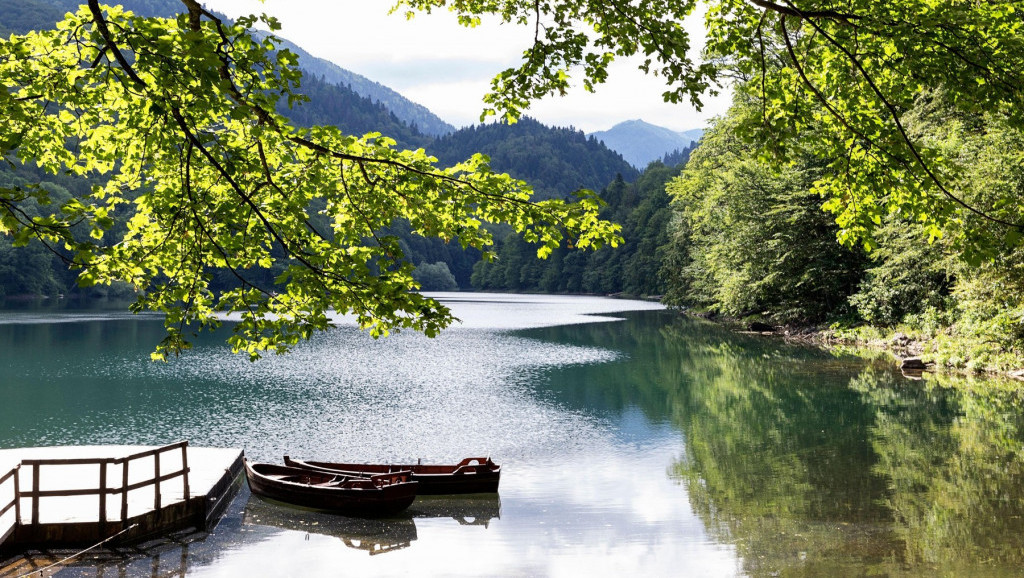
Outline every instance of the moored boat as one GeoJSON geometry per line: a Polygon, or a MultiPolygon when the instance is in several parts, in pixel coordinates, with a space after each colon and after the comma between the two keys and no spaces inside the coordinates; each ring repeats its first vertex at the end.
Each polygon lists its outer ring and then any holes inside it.
{"type": "Polygon", "coordinates": [[[362,464],[297,460],[284,456],[285,465],[309,470],[359,476],[364,475],[380,475],[400,471],[411,472],[410,480],[419,482],[418,494],[423,495],[484,493],[497,492],[500,479],[500,465],[496,464],[489,458],[467,458],[454,465],[432,464],[362,464]]]}
{"type": "Polygon", "coordinates": [[[364,476],[322,471],[263,463],[251,463],[246,459],[244,463],[247,479],[253,494],[286,503],[315,509],[326,510],[341,514],[365,516],[376,516],[391,515],[406,509],[415,499],[419,484],[411,480],[409,471],[384,472],[364,476]]]}

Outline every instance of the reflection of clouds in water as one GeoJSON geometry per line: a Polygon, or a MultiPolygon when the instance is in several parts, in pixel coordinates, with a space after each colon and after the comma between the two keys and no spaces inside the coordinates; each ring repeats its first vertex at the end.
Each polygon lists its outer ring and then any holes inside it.
{"type": "Polygon", "coordinates": [[[162,320],[164,315],[152,313],[145,313],[135,314],[128,312],[47,312],[43,313],[34,311],[0,311],[0,325],[21,325],[102,322],[121,320],[141,320],[145,321],[162,320]]]}
{"type": "MultiPolygon", "coordinates": [[[[449,332],[433,340],[410,332],[376,341],[352,328],[341,328],[318,336],[286,356],[271,356],[255,364],[218,348],[201,348],[170,364],[144,364],[124,371],[142,371],[173,388],[176,383],[186,384],[183,394],[199,397],[191,417],[168,411],[146,417],[156,431],[180,431],[196,443],[243,446],[256,459],[278,459],[282,453],[310,457],[367,460],[424,458],[440,460],[484,453],[509,459],[535,448],[584,445],[595,429],[584,417],[538,401],[531,391],[533,380],[548,367],[609,362],[620,355],[611,350],[549,343],[497,333],[477,331],[449,332]]],[[[133,431],[141,424],[125,423],[126,428],[133,431]]]]}
{"type": "MultiPolygon", "coordinates": [[[[536,328],[597,322],[620,321],[621,317],[607,314],[635,311],[664,310],[664,306],[657,302],[582,296],[504,294],[496,293],[426,293],[449,308],[457,321],[447,330],[472,329],[506,330],[536,328]]],[[[353,327],[358,324],[354,315],[329,315],[335,325],[343,327],[353,327]]],[[[235,321],[240,319],[240,314],[223,315],[223,319],[235,321]]]]}
{"type": "Polygon", "coordinates": [[[501,516],[491,520],[487,527],[466,527],[449,518],[416,518],[416,540],[407,548],[372,558],[359,551],[341,547],[336,538],[299,531],[268,532],[266,526],[256,526],[249,538],[233,545],[208,567],[190,567],[190,576],[287,575],[293,572],[295,560],[303,559],[303,572],[329,575],[341,566],[351,575],[404,576],[412,569],[424,576],[729,576],[743,573],[734,548],[713,543],[706,535],[702,522],[691,512],[685,488],[664,475],[666,457],[680,450],[679,435],[667,429],[650,432],[653,438],[645,447],[624,448],[614,445],[608,434],[592,439],[588,447],[555,456],[537,454],[505,468],[501,492],[501,516]]]}
{"type": "MultiPolygon", "coordinates": [[[[458,295],[452,309],[465,322],[433,340],[408,331],[377,342],[348,326],[317,336],[286,356],[269,356],[255,364],[229,353],[221,341],[200,340],[195,350],[167,364],[151,364],[134,352],[104,352],[75,366],[79,385],[84,377],[100,383],[117,400],[114,412],[85,407],[71,419],[53,417],[26,435],[54,444],[76,439],[90,443],[158,443],[188,438],[192,444],[243,447],[252,459],[277,461],[286,452],[296,456],[363,460],[419,458],[444,461],[488,452],[502,463],[501,516],[483,526],[461,526],[450,517],[416,519],[417,539],[408,547],[375,557],[345,546],[335,537],[224,520],[213,533],[231,532],[230,545],[189,559],[189,576],[338,575],[409,576],[410,569],[424,576],[732,575],[740,572],[735,549],[711,543],[689,506],[686,489],[665,474],[673,457],[682,453],[682,437],[669,426],[653,425],[631,411],[598,417],[560,405],[542,386],[550,370],[561,366],[602,364],[621,359],[621,353],[607,349],[546,342],[499,331],[507,327],[535,327],[595,320],[582,314],[631,309],[626,302],[540,296],[516,297],[518,303],[493,305],[494,296],[458,295]]],[[[61,360],[62,374],[75,364],[61,360]]],[[[67,387],[69,401],[77,390],[67,387]]]]}

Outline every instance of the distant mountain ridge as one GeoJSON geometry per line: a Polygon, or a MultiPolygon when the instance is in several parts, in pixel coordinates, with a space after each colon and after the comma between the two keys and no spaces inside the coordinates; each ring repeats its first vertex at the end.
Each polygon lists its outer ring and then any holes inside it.
{"type": "Polygon", "coordinates": [[[410,100],[388,87],[339,66],[327,60],[312,55],[287,39],[282,39],[282,47],[290,50],[299,56],[299,67],[303,70],[305,75],[322,78],[326,83],[346,86],[356,93],[369,99],[380,103],[398,118],[422,133],[434,137],[439,137],[453,132],[455,127],[441,119],[424,106],[410,100]]]}
{"type": "Polygon", "coordinates": [[[640,175],[621,155],[580,131],[572,128],[549,127],[529,117],[525,117],[515,124],[492,123],[466,127],[437,140],[428,148],[428,152],[437,157],[443,166],[450,166],[479,152],[490,156],[492,168],[528,182],[540,198],[564,198],[581,188],[599,191],[618,177],[632,181],[640,175]]]}
{"type": "MultiPolygon", "coordinates": [[[[440,166],[450,166],[480,152],[491,155],[493,170],[508,173],[531,184],[539,199],[567,197],[581,187],[600,192],[611,182],[637,179],[640,173],[617,153],[577,129],[549,127],[527,117],[514,125],[494,124],[472,126],[436,137],[420,132],[424,125],[417,121],[415,126],[396,116],[387,104],[358,94],[336,74],[348,72],[332,65],[322,69],[305,67],[300,92],[310,97],[310,101],[289,109],[282,106],[279,111],[299,126],[333,125],[349,135],[377,131],[396,140],[401,147],[424,148],[438,158],[440,166]]],[[[0,294],[55,294],[75,291],[73,277],[51,254],[38,245],[34,253],[22,252],[7,262],[16,268],[6,279],[0,266],[0,294]]],[[[439,239],[422,237],[411,232],[408,223],[396,223],[388,233],[398,236],[407,259],[416,266],[444,264],[459,286],[469,290],[474,265],[480,258],[479,250],[463,250],[459,243],[445,243],[439,239]]],[[[13,32],[49,28],[63,15],[62,4],[73,0],[19,0],[13,9],[0,11],[0,29],[13,32]]],[[[175,0],[122,0],[124,6],[141,15],[168,15],[158,13],[178,4],[175,0]]],[[[90,184],[87,179],[48,175],[49,179],[69,189],[87,191],[90,184]]],[[[22,177],[18,174],[5,175],[5,167],[0,167],[0,184],[22,177]]],[[[0,258],[11,247],[0,235],[0,258]]],[[[304,52],[291,48],[303,59],[304,52]]],[[[30,181],[42,177],[32,174],[30,181]]]]}
{"type": "MultiPolygon", "coordinates": [[[[306,75],[322,79],[328,84],[336,84],[349,87],[355,93],[382,104],[399,119],[425,135],[437,137],[453,132],[455,127],[441,119],[424,106],[411,101],[392,89],[341,67],[331,62],[312,55],[288,39],[279,36],[281,46],[299,55],[299,67],[306,75]]],[[[75,11],[82,0],[19,0],[11,6],[4,6],[4,11],[12,11],[16,14],[24,12],[29,13],[35,18],[23,18],[33,24],[43,21],[50,25],[60,19],[66,11],[75,11]]],[[[181,12],[184,6],[177,0],[117,0],[116,3],[141,16],[170,18],[181,12]]],[[[31,25],[21,26],[8,26],[13,32],[23,32],[35,27],[31,25]]],[[[14,20],[12,13],[4,19],[14,20]]]]}
{"type": "Polygon", "coordinates": [[[643,169],[652,161],[661,160],[674,152],[689,148],[693,142],[700,140],[705,129],[695,129],[679,132],[637,119],[618,123],[609,130],[590,133],[591,136],[602,142],[611,149],[622,154],[623,158],[636,168],[643,169]]]}

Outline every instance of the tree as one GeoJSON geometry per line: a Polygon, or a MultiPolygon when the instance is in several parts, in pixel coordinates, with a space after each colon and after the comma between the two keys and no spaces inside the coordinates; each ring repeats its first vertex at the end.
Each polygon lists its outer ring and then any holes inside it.
{"type": "Polygon", "coordinates": [[[813,191],[827,196],[826,207],[836,214],[842,241],[874,247],[873,233],[887,214],[920,221],[928,238],[954,236],[958,247],[973,259],[991,258],[1001,244],[1018,245],[1024,225],[1024,201],[1019,194],[1005,195],[984,204],[967,201],[952,180],[962,166],[909,129],[903,116],[932,89],[944,88],[952,105],[962,112],[986,112],[1002,116],[1011,128],[1024,128],[1024,28],[1018,6],[1009,2],[934,2],[930,0],[879,2],[872,0],[713,0],[706,2],[707,58],[701,63],[690,58],[691,36],[682,22],[698,4],[697,0],[606,1],[570,0],[402,0],[408,8],[428,11],[447,6],[467,27],[478,24],[483,13],[497,15],[502,21],[530,26],[535,33],[520,65],[501,72],[493,81],[485,116],[500,113],[513,120],[536,98],[569,90],[571,76],[579,71],[586,91],[606,80],[610,63],[617,58],[643,54],[641,69],[664,77],[667,87],[663,98],[674,103],[687,99],[699,108],[702,94],[724,80],[738,78],[759,103],[760,113],[738,129],[744,134],[768,135],[760,152],[781,166],[808,150],[827,164],[813,191]],[[805,139],[811,129],[816,138],[805,139]]]}
{"type": "Polygon", "coordinates": [[[275,108],[301,101],[295,57],[272,36],[255,38],[247,30],[259,20],[275,31],[277,20],[263,15],[226,23],[191,0],[182,0],[184,11],[174,19],[144,18],[91,1],[51,30],[25,33],[0,42],[0,150],[4,155],[55,173],[89,176],[94,184],[87,194],[75,196],[39,217],[24,211],[26,203],[52,204],[55,199],[37,183],[0,187],[0,231],[21,246],[37,238],[79,272],[81,286],[127,281],[139,292],[132,309],[164,312],[168,335],[152,355],[159,359],[188,347],[185,328],[217,326],[228,313],[240,317],[229,343],[254,358],[267,350],[281,352],[329,324],[328,311],[351,312],[375,336],[406,327],[434,335],[453,320],[446,307],[414,291],[416,284],[396,238],[378,233],[398,219],[406,219],[416,234],[450,240],[488,252],[493,239],[482,223],[506,223],[547,254],[568,234],[579,248],[618,243],[615,226],[598,218],[599,200],[590,192],[581,192],[577,203],[532,200],[528,185],[492,171],[481,154],[445,169],[423,151],[395,150],[393,141],[374,132],[358,138],[330,127],[295,128],[275,108]],[[211,279],[224,274],[234,279],[234,287],[221,293],[211,290],[211,279]],[[261,271],[279,271],[272,284],[260,281],[261,271]]]}
{"type": "Polygon", "coordinates": [[[816,323],[842,315],[847,308],[847,299],[860,280],[864,266],[861,253],[835,243],[837,227],[820,207],[820,197],[807,191],[823,174],[820,161],[805,154],[778,171],[758,158],[755,147],[736,136],[736,127],[757,110],[740,94],[727,116],[718,120],[704,136],[702,145],[694,152],[680,177],[669,183],[668,192],[673,195],[677,214],[670,251],[677,255],[664,267],[669,280],[668,302],[678,305],[695,305],[733,316],[759,315],[776,322],[816,323]]]}
{"type": "Polygon", "coordinates": [[[424,263],[417,266],[413,273],[414,278],[422,290],[427,291],[457,291],[459,287],[454,277],[450,271],[446,263],[442,262],[424,263]]]}

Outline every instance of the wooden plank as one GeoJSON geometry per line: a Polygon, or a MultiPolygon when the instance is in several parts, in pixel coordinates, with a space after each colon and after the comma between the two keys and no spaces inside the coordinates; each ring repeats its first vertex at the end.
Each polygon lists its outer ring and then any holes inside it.
{"type": "Polygon", "coordinates": [[[154,510],[159,511],[161,508],[161,502],[160,473],[160,452],[153,454],[154,462],[154,478],[155,482],[154,499],[154,510]]]}
{"type": "Polygon", "coordinates": [[[107,515],[106,500],[108,491],[107,484],[107,463],[102,463],[98,466],[100,467],[99,486],[99,520],[101,525],[105,525],[107,520],[107,515]]]}
{"type": "Polygon", "coordinates": [[[20,489],[20,481],[19,483],[21,464],[15,467],[16,474],[14,478],[15,507],[15,524],[21,524],[20,489]]]}
{"type": "Polygon", "coordinates": [[[92,465],[104,462],[115,462],[119,459],[109,458],[69,458],[65,459],[25,459],[21,460],[21,465],[30,466],[58,466],[81,465],[92,465]]]}
{"type": "MultiPolygon", "coordinates": [[[[33,498],[74,497],[83,496],[97,496],[101,494],[100,488],[82,488],[81,489],[63,490],[50,490],[34,491],[22,493],[22,497],[33,498]]],[[[105,493],[110,494],[117,493],[121,490],[117,488],[107,488],[105,493]]]]}
{"type": "Polygon", "coordinates": [[[129,465],[130,461],[124,461],[122,464],[122,483],[121,487],[122,497],[121,515],[120,520],[124,521],[128,519],[128,495],[129,465]]]}
{"type": "MultiPolygon", "coordinates": [[[[38,494],[40,485],[40,464],[33,464],[33,494],[38,494]]],[[[32,524],[35,525],[39,523],[39,499],[37,496],[32,498],[32,524]]]]}
{"type": "Polygon", "coordinates": [[[184,500],[187,501],[190,499],[190,493],[188,472],[189,472],[187,456],[187,440],[181,444],[181,454],[183,477],[183,492],[184,500]]]}
{"type": "Polygon", "coordinates": [[[13,478],[13,487],[12,500],[1,508],[0,509],[0,518],[13,508],[16,508],[16,524],[18,514],[17,509],[19,500],[18,483],[18,479],[17,475],[20,467],[20,465],[13,467],[7,474],[4,474],[0,479],[0,485],[5,484],[8,480],[13,478]]]}
{"type": "Polygon", "coordinates": [[[168,452],[187,445],[187,440],[167,445],[119,458],[121,460],[134,460],[156,455],[156,454],[168,452]]]}

